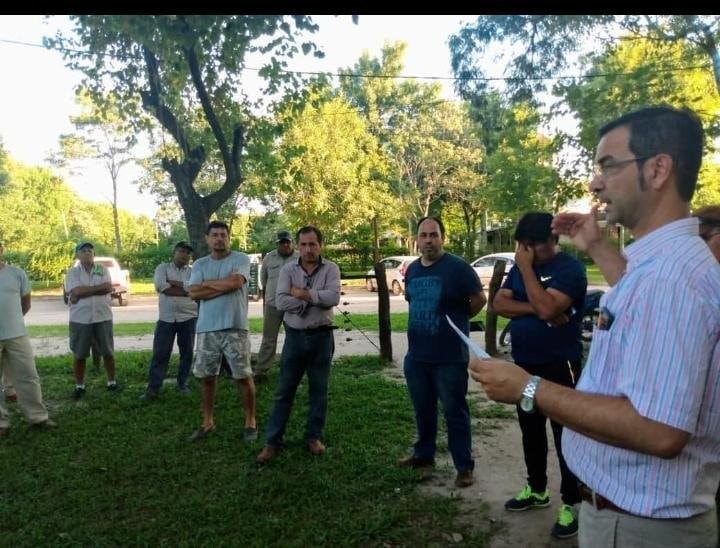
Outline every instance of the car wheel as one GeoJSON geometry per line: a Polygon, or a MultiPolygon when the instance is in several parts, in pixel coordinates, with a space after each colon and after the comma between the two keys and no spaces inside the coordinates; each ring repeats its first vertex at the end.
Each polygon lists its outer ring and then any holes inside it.
{"type": "Polygon", "coordinates": [[[118,305],[121,306],[128,306],[129,302],[128,301],[127,295],[123,294],[119,294],[118,297],[118,305]]]}
{"type": "Polygon", "coordinates": [[[374,287],[372,280],[373,279],[368,278],[367,280],[366,278],[366,287],[367,291],[372,292],[375,290],[374,287]]]}
{"type": "Polygon", "coordinates": [[[392,285],[392,291],[393,295],[401,295],[402,293],[402,289],[399,282],[397,280],[393,280],[392,285]]]}
{"type": "Polygon", "coordinates": [[[63,298],[64,304],[68,305],[69,303],[69,298],[68,294],[63,291],[63,298]]]}

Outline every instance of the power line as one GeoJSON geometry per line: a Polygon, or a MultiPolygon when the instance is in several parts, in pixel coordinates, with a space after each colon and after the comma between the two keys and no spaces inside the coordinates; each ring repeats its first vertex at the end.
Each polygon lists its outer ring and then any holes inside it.
{"type": "MultiPolygon", "coordinates": [[[[284,74],[312,76],[326,76],[344,78],[385,79],[420,80],[453,81],[502,82],[521,80],[538,81],[547,81],[589,79],[623,76],[633,76],[634,72],[630,71],[622,72],[613,72],[591,73],[580,75],[534,76],[513,77],[467,76],[454,77],[434,76],[393,75],[375,74],[356,74],[347,72],[331,73],[333,72],[278,70],[284,74]]],[[[97,55],[89,51],[57,47],[47,47],[41,44],[36,44],[22,41],[0,38],[0,43],[47,49],[61,52],[74,53],[88,56],[97,55]]],[[[675,67],[653,67],[653,74],[659,74],[697,70],[713,69],[712,64],[706,64],[675,67]]],[[[117,59],[141,59],[136,56],[125,56],[103,53],[99,55],[117,59]]],[[[261,69],[247,66],[242,69],[259,73],[261,69]]]]}

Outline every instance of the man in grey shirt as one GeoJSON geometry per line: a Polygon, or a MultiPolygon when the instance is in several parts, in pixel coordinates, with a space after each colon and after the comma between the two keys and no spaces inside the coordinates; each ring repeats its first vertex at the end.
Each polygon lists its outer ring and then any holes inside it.
{"type": "Polygon", "coordinates": [[[198,304],[190,298],[184,284],[190,279],[191,269],[189,262],[193,248],[187,242],[181,241],[175,245],[172,261],[158,265],[154,274],[154,284],[159,296],[159,318],[156,325],[153,343],[153,354],[149,369],[148,386],[140,398],[147,401],[157,398],[166,374],[176,336],[180,355],[177,376],[177,389],[182,393],[189,393],[190,389],[187,382],[192,362],[198,304]]]}
{"type": "Polygon", "coordinates": [[[244,440],[251,441],[257,439],[255,411],[255,390],[250,363],[250,345],[248,333],[247,282],[250,276],[250,258],[244,253],[230,251],[229,229],[226,223],[219,221],[211,221],[206,230],[206,241],[212,253],[195,261],[188,285],[189,297],[200,302],[198,319],[196,327],[197,337],[192,373],[202,381],[202,402],[203,424],[190,435],[190,441],[203,440],[214,428],[214,406],[221,360],[225,358],[236,381],[242,399],[245,417],[244,440]]]}
{"type": "Polygon", "coordinates": [[[326,421],[330,367],[334,351],[333,322],[333,309],[340,301],[340,272],[338,266],[320,255],[323,240],[321,231],[312,226],[305,226],[298,231],[297,239],[300,256],[298,260],[285,264],[280,273],[276,294],[276,307],[284,312],[285,337],[280,366],[280,376],[266,430],[266,445],[256,459],[257,464],[263,464],[274,458],[283,445],[283,437],[297,388],[304,374],[307,373],[309,404],[305,433],[307,448],[314,455],[321,455],[326,451],[321,439],[322,431],[326,421]]]}
{"type": "Polygon", "coordinates": [[[254,378],[256,383],[265,381],[276,354],[277,340],[284,312],[276,308],[275,303],[276,289],[280,271],[285,264],[298,258],[298,252],[293,247],[292,238],[289,231],[278,231],[276,241],[277,249],[270,252],[263,258],[261,272],[261,284],[264,289],[263,330],[262,342],[258,353],[257,362],[254,372],[254,378]]]}
{"type": "MultiPolygon", "coordinates": [[[[48,417],[48,413],[43,401],[40,383],[29,338],[25,326],[23,316],[29,311],[31,304],[31,289],[27,275],[23,270],[5,263],[3,258],[4,252],[3,244],[0,243],[0,315],[0,355],[5,373],[9,373],[15,386],[18,404],[26,418],[32,425],[45,429],[55,428],[56,424],[48,417]]],[[[8,436],[10,432],[9,414],[0,399],[0,438],[8,436]]]]}

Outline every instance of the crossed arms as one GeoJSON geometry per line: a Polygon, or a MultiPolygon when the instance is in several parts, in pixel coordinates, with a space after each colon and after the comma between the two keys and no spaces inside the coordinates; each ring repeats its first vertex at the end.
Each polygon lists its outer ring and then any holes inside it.
{"type": "Polygon", "coordinates": [[[207,280],[203,281],[199,284],[194,284],[188,287],[188,295],[194,300],[209,300],[227,293],[230,293],[241,288],[246,282],[245,277],[239,273],[232,273],[225,278],[214,280],[207,280]]]}

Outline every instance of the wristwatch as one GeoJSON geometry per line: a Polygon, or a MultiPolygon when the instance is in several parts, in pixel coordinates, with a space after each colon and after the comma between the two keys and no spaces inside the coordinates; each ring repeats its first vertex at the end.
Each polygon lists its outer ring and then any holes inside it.
{"type": "Polygon", "coordinates": [[[527,413],[531,413],[535,411],[535,395],[537,387],[541,379],[539,376],[531,376],[522,393],[522,396],[519,403],[520,408],[527,413]]]}

